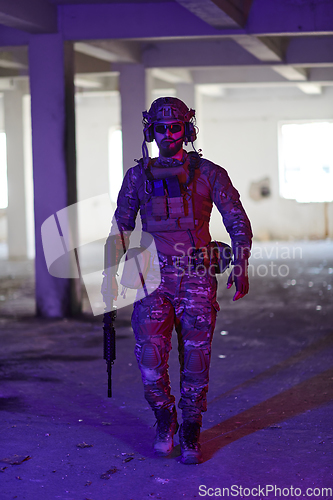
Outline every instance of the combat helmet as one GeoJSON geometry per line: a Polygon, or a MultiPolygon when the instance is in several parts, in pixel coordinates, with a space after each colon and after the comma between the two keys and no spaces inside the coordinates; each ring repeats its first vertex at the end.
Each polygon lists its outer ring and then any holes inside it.
{"type": "Polygon", "coordinates": [[[184,123],[184,141],[186,145],[189,142],[193,143],[196,139],[197,134],[195,124],[195,110],[189,109],[185,103],[176,97],[162,97],[153,101],[149,110],[142,113],[143,116],[144,136],[145,141],[150,142],[154,141],[154,123],[161,121],[167,122],[168,121],[179,121],[184,123]]]}

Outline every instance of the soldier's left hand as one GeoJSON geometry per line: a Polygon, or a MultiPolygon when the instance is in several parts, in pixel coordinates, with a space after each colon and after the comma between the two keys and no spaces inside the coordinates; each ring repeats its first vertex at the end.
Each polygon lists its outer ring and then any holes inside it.
{"type": "Polygon", "coordinates": [[[247,269],[248,265],[247,266],[247,261],[242,261],[244,262],[239,262],[235,264],[228,278],[227,285],[227,289],[230,289],[235,282],[236,292],[234,295],[233,301],[239,300],[245,296],[249,291],[249,282],[247,269]]]}

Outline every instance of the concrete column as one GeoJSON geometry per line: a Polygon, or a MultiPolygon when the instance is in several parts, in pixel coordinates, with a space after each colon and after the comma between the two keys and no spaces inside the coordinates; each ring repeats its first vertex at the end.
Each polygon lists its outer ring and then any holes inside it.
{"type": "Polygon", "coordinates": [[[120,73],[119,80],[121,99],[121,113],[122,129],[123,151],[123,169],[125,174],[127,170],[135,164],[134,159],[138,159],[142,157],[141,147],[143,142],[142,113],[146,108],[146,98],[145,69],[142,64],[121,64],[119,67],[120,73]]]}
{"type": "Polygon", "coordinates": [[[23,104],[22,106],[23,95],[20,90],[4,91],[4,116],[6,137],[7,157],[8,195],[7,222],[7,229],[8,255],[9,259],[23,259],[27,258],[27,235],[26,212],[25,180],[24,163],[23,122],[23,104]]]}
{"type": "Polygon", "coordinates": [[[195,103],[194,108],[196,112],[196,123],[198,130],[197,139],[194,144],[197,150],[202,149],[205,154],[204,147],[204,135],[205,129],[203,125],[204,123],[204,113],[205,107],[204,109],[203,101],[204,97],[197,87],[194,86],[195,94],[195,103]]]}
{"type": "Polygon", "coordinates": [[[195,88],[194,84],[190,83],[179,83],[177,84],[176,85],[176,96],[184,102],[186,103],[189,108],[191,108],[195,109],[195,88]]]}
{"type": "Polygon", "coordinates": [[[61,317],[77,313],[80,309],[80,284],[78,279],[56,278],[48,273],[41,240],[41,226],[46,219],[67,206],[77,202],[76,186],[75,126],[73,68],[73,45],[69,42],[63,42],[61,35],[54,35],[33,35],[29,44],[29,57],[31,100],[34,195],[36,262],[36,293],[37,315],[48,317],[61,317]]]}
{"type": "Polygon", "coordinates": [[[153,74],[151,69],[146,69],[145,72],[145,79],[146,99],[146,105],[145,109],[149,109],[153,100],[154,80],[153,74]]]}
{"type": "Polygon", "coordinates": [[[185,102],[189,108],[195,109],[196,113],[196,125],[198,126],[199,132],[197,136],[197,140],[195,141],[194,145],[197,150],[203,148],[203,135],[200,131],[200,125],[203,121],[202,113],[201,96],[199,92],[196,88],[194,84],[190,83],[178,83],[176,86],[176,93],[177,97],[185,102]]]}

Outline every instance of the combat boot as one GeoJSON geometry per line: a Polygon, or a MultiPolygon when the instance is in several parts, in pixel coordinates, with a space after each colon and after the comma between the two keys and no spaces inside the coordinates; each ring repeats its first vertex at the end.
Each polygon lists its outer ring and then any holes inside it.
{"type": "Polygon", "coordinates": [[[179,426],[177,420],[177,414],[174,406],[171,411],[167,408],[163,408],[155,410],[155,414],[157,421],[157,428],[156,435],[154,441],[154,447],[155,453],[159,456],[168,456],[171,452],[173,448],[173,436],[177,431],[179,426]]]}
{"type": "Polygon", "coordinates": [[[184,464],[198,464],[202,462],[202,458],[201,447],[199,442],[200,432],[200,425],[199,423],[187,421],[185,420],[182,424],[179,431],[179,436],[181,451],[181,462],[184,464]]]}

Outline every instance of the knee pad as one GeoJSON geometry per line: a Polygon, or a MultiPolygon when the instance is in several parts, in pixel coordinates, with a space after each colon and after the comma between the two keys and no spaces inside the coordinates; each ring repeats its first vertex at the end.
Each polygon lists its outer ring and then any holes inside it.
{"type": "Polygon", "coordinates": [[[192,348],[185,352],[184,370],[191,373],[203,373],[207,369],[207,365],[204,350],[192,348]]]}
{"type": "Polygon", "coordinates": [[[154,343],[150,343],[148,344],[143,344],[142,346],[139,364],[145,368],[152,369],[154,369],[158,367],[161,363],[161,358],[157,345],[153,344],[154,343]]]}

